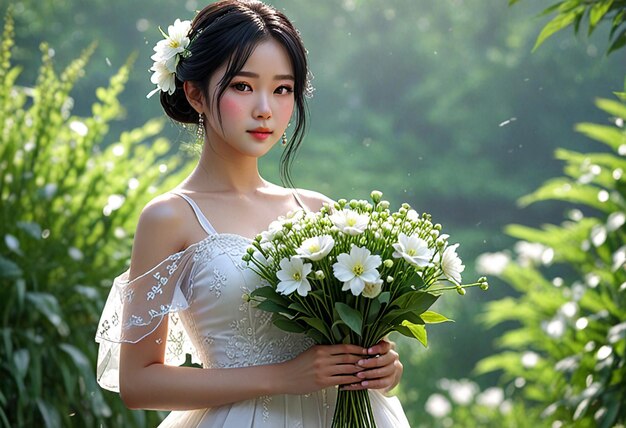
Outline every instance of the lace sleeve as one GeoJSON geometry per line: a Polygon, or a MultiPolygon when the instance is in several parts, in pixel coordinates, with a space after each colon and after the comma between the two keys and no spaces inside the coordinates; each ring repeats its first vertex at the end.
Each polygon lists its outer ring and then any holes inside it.
{"type": "Polygon", "coordinates": [[[149,271],[129,282],[128,270],[114,280],[99,322],[95,340],[99,343],[97,370],[97,380],[101,387],[119,393],[119,360],[121,343],[136,343],[150,334],[158,327],[165,316],[169,317],[165,363],[179,365],[185,362],[185,354],[190,353],[195,358],[195,351],[176,313],[189,307],[193,289],[193,280],[196,264],[198,244],[194,244],[183,251],[170,256],[149,271]]]}

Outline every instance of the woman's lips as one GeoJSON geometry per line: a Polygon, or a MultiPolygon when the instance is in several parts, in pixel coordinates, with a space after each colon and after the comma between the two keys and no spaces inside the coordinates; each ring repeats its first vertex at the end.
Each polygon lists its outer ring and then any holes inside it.
{"type": "Polygon", "coordinates": [[[272,135],[272,131],[269,131],[254,130],[250,131],[246,131],[256,139],[261,141],[265,140],[270,136],[272,135]]]}

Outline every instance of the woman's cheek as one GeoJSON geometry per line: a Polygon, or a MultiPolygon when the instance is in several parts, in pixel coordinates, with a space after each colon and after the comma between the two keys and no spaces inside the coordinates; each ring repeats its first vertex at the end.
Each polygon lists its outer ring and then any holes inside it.
{"type": "Polygon", "coordinates": [[[240,103],[235,99],[228,97],[222,97],[221,108],[222,117],[226,118],[227,117],[235,117],[233,118],[239,117],[242,113],[243,109],[240,103]]]}

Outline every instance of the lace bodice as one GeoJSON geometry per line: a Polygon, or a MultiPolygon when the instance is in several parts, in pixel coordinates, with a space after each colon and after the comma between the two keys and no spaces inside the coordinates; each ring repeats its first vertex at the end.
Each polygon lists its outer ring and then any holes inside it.
{"type": "Polygon", "coordinates": [[[160,323],[164,316],[170,316],[165,362],[172,364],[183,364],[186,353],[190,353],[195,361],[206,367],[239,367],[281,362],[295,357],[313,344],[312,340],[303,335],[284,332],[272,324],[270,313],[258,309],[245,297],[254,289],[262,285],[262,280],[241,260],[250,243],[250,239],[234,234],[212,234],[181,252],[170,256],[151,271],[132,281],[128,281],[128,271],[116,279],[99,324],[96,340],[100,342],[98,379],[103,387],[117,391],[119,387],[117,380],[119,344],[123,342],[136,342],[148,336],[160,323]]]}

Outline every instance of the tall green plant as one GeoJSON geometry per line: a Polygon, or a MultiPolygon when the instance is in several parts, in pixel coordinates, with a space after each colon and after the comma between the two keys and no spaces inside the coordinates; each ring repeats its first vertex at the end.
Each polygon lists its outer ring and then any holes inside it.
{"type": "Polygon", "coordinates": [[[112,277],[122,270],[127,261],[130,248],[129,234],[140,208],[147,202],[155,184],[168,185],[177,178],[163,173],[180,167],[178,158],[161,159],[170,149],[167,141],[156,137],[150,147],[140,144],[161,132],[162,122],[154,120],[137,129],[122,134],[117,141],[106,138],[110,123],[124,112],[117,99],[128,77],[129,63],[111,78],[109,86],[98,89],[90,118],[72,115],[73,100],[69,93],[80,76],[94,48],[89,48],[60,74],[55,73],[48,46],[42,44],[43,62],[36,85],[32,88],[16,85],[21,70],[10,63],[13,41],[13,21],[7,16],[0,51],[0,346],[0,427],[117,426],[144,426],[147,418],[143,412],[130,412],[124,409],[119,398],[105,395],[96,384],[93,364],[97,351],[93,338],[100,311],[112,277]]]}
{"type": "MultiPolygon", "coordinates": [[[[537,49],[543,42],[557,32],[568,27],[573,27],[575,33],[579,32],[582,24],[586,22],[587,32],[589,36],[601,22],[610,22],[609,46],[607,54],[626,46],[626,2],[622,0],[563,0],[553,4],[543,11],[541,15],[552,15],[552,19],[544,26],[537,39],[533,50],[537,49]]],[[[510,5],[517,3],[521,0],[509,0],[510,5]]]]}
{"type": "Polygon", "coordinates": [[[626,227],[626,159],[626,131],[623,124],[626,119],[626,93],[617,93],[622,102],[606,99],[597,100],[597,106],[611,116],[612,125],[585,123],[577,125],[578,131],[609,147],[609,152],[579,153],[563,149],[557,150],[557,157],[565,162],[565,177],[550,180],[536,191],[522,199],[523,205],[546,200],[572,201],[585,211],[576,208],[561,225],[547,225],[539,229],[516,225],[508,226],[507,232],[518,239],[518,257],[499,272],[493,271],[494,259],[484,259],[485,265],[521,293],[520,297],[511,297],[489,303],[483,320],[490,326],[513,320],[518,326],[500,338],[499,347],[505,351],[481,361],[476,368],[479,373],[502,370],[505,380],[517,381],[526,400],[542,408],[545,419],[583,427],[611,427],[618,423],[626,424],[626,227]]]}

